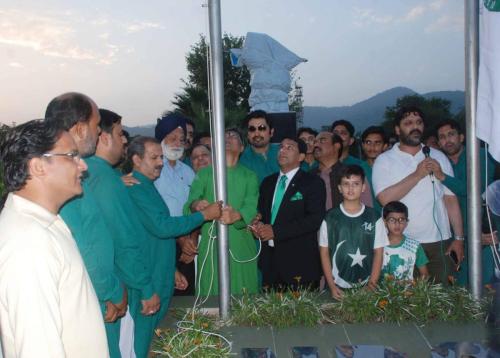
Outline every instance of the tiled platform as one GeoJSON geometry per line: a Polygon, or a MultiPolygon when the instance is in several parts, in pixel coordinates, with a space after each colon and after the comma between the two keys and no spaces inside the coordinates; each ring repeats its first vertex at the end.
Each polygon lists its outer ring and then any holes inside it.
{"type": "MultiPolygon", "coordinates": [[[[278,358],[285,357],[291,357],[291,348],[295,346],[317,346],[321,357],[335,357],[334,349],[335,345],[344,344],[374,344],[390,346],[406,354],[410,357],[430,357],[430,347],[449,341],[472,341],[485,343],[487,338],[487,331],[485,325],[480,323],[455,324],[441,323],[433,323],[422,327],[409,323],[399,325],[395,324],[347,324],[323,325],[311,328],[300,328],[275,329],[271,327],[258,328],[240,327],[226,327],[223,331],[233,343],[233,351],[238,357],[243,347],[270,347],[278,358]]],[[[184,308],[191,307],[193,303],[193,297],[174,297],[171,307],[176,308],[184,308]]],[[[203,307],[215,309],[218,304],[217,297],[211,297],[203,307]]],[[[168,316],[162,325],[167,326],[172,326],[173,322],[168,316]]]]}

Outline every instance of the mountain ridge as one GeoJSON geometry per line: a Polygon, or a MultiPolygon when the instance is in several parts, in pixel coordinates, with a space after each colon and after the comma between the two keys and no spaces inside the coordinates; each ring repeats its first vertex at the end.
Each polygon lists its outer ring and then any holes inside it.
{"type": "Polygon", "coordinates": [[[451,104],[450,110],[454,115],[464,107],[465,99],[465,95],[464,91],[456,90],[444,91],[436,91],[424,93],[419,93],[409,88],[399,86],[378,93],[366,99],[349,106],[335,106],[331,107],[321,106],[304,106],[304,115],[303,126],[319,129],[324,126],[329,126],[334,120],[343,119],[349,120],[353,124],[357,131],[362,131],[369,126],[380,124],[384,119],[384,114],[387,107],[394,106],[398,98],[409,95],[419,94],[427,99],[437,97],[450,100],[451,104]]]}
{"type": "MultiPolygon", "coordinates": [[[[465,99],[465,95],[464,91],[458,90],[452,90],[434,91],[421,94],[407,87],[399,86],[378,93],[368,98],[358,102],[350,106],[304,106],[304,115],[303,126],[310,127],[320,130],[324,126],[329,126],[334,120],[341,119],[347,119],[353,124],[357,132],[363,131],[367,126],[380,124],[384,119],[384,114],[387,107],[395,105],[398,98],[409,95],[419,94],[427,99],[434,97],[442,98],[451,101],[451,114],[456,114],[464,107],[465,99]]],[[[154,124],[140,126],[124,126],[124,129],[128,131],[132,136],[139,135],[154,136],[154,124]]]]}

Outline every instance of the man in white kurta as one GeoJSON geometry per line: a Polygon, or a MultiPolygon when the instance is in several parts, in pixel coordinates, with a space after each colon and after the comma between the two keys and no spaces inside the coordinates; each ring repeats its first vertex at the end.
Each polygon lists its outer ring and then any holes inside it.
{"type": "Polygon", "coordinates": [[[33,121],[28,123],[21,134],[7,139],[3,152],[9,152],[0,159],[4,161],[4,179],[9,193],[0,215],[0,328],[4,357],[70,358],[109,357],[103,320],[96,295],[75,242],[67,226],[57,213],[63,202],[81,191],[80,178],[86,167],[77,154],[73,140],[67,132],[44,130],[42,124],[33,121]],[[34,136],[54,136],[55,145],[45,153],[36,152],[37,148],[28,148],[25,153],[16,143],[23,143],[23,134],[29,135],[28,146],[35,141],[34,136]],[[6,165],[13,153],[35,155],[20,168],[6,165]],[[28,175],[24,182],[15,180],[11,173],[24,171],[28,175]]]}
{"type": "Polygon", "coordinates": [[[394,145],[392,149],[385,152],[378,156],[374,164],[372,178],[375,193],[382,206],[391,201],[400,201],[407,206],[410,220],[404,232],[406,236],[419,242],[422,246],[429,260],[428,268],[431,279],[447,285],[454,265],[449,254],[454,251],[459,261],[463,260],[463,231],[462,218],[457,197],[433,174],[438,172],[438,168],[453,177],[453,170],[446,156],[439,151],[427,147],[425,151],[421,141],[424,129],[424,116],[421,110],[416,107],[402,107],[397,113],[394,123],[395,131],[400,141],[394,145]],[[451,232],[453,228],[454,239],[451,232]]]}

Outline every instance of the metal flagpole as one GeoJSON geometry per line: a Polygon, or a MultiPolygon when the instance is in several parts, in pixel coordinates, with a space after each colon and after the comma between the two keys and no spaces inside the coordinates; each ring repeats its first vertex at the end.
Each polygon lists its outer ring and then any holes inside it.
{"type": "MultiPolygon", "coordinates": [[[[223,62],[220,0],[208,0],[210,50],[210,72],[212,76],[212,85],[210,89],[212,94],[213,112],[213,142],[215,146],[215,160],[213,165],[215,177],[216,200],[222,200],[225,206],[227,204],[226,185],[226,167],[225,148],[224,107],[223,62]]],[[[228,249],[228,227],[218,222],[218,242],[219,294],[219,310],[221,318],[225,319],[229,318],[230,294],[229,262],[228,249]]]]}
{"type": "Polygon", "coordinates": [[[468,230],[467,234],[468,240],[468,254],[469,280],[471,292],[475,299],[481,298],[482,292],[481,229],[480,169],[479,156],[479,141],[476,134],[476,119],[479,46],[479,7],[478,0],[465,0],[464,4],[465,16],[465,78],[466,98],[465,102],[466,112],[466,153],[468,178],[467,183],[467,208],[468,230]]]}

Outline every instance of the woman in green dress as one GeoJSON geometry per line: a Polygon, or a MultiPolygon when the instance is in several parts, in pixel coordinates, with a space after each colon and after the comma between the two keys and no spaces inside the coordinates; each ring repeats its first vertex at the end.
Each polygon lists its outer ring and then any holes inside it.
{"type": "MultiPolygon", "coordinates": [[[[258,191],[258,180],[256,174],[239,163],[239,157],[244,148],[241,134],[235,129],[229,129],[225,131],[227,174],[227,205],[223,210],[221,222],[228,225],[229,257],[231,294],[240,294],[244,292],[254,293],[258,291],[257,249],[252,234],[247,228],[256,215],[257,211],[258,191]]],[[[198,247],[196,291],[203,296],[210,295],[217,295],[219,291],[218,282],[217,224],[208,221],[202,227],[202,235],[198,247]]],[[[210,202],[214,201],[213,167],[209,166],[200,170],[197,174],[192,184],[188,200],[184,208],[185,213],[202,210],[210,202]]]]}

